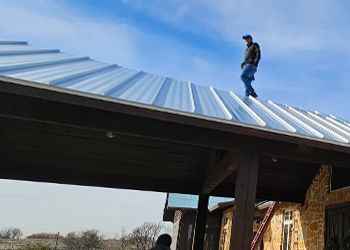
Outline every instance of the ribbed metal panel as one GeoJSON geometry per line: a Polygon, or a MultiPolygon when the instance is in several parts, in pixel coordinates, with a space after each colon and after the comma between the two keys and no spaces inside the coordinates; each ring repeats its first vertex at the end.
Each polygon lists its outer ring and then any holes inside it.
{"type": "Polygon", "coordinates": [[[323,139],[331,142],[350,143],[350,122],[342,118],[324,114],[316,111],[310,111],[279,104],[272,101],[267,101],[243,97],[231,91],[227,91],[199,85],[166,77],[126,68],[116,65],[112,65],[92,60],[88,57],[77,57],[61,52],[56,49],[38,49],[23,41],[0,41],[0,75],[23,80],[27,80],[41,84],[49,84],[58,88],[62,88],[129,101],[135,103],[151,105],[167,110],[174,110],[186,113],[191,113],[204,118],[214,118],[223,122],[268,129],[274,131],[309,137],[311,139],[323,139]]]}
{"type": "Polygon", "coordinates": [[[125,91],[118,96],[119,98],[136,102],[139,102],[147,104],[152,104],[160,90],[166,78],[167,77],[163,77],[150,74],[147,74],[147,75],[138,81],[136,81],[133,85],[128,87],[125,91]]]}
{"type": "Polygon", "coordinates": [[[28,45],[28,42],[24,41],[13,41],[7,40],[9,41],[1,40],[0,43],[0,45],[28,45]]]}
{"type": "Polygon", "coordinates": [[[192,91],[191,89],[191,85],[189,82],[176,80],[168,78],[167,77],[163,84],[163,85],[159,91],[153,104],[160,107],[187,112],[193,113],[195,109],[192,91]]]}

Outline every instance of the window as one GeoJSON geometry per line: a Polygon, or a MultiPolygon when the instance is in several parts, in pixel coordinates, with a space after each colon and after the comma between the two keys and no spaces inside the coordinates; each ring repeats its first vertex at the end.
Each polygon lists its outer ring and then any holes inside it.
{"type": "Polygon", "coordinates": [[[350,204],[343,204],[337,206],[326,209],[325,222],[325,249],[349,249],[350,239],[350,204]]]}
{"type": "Polygon", "coordinates": [[[291,248],[291,235],[293,220],[293,215],[292,211],[285,211],[283,217],[283,239],[282,250],[290,250],[291,248]]]}
{"type": "Polygon", "coordinates": [[[332,166],[331,177],[331,191],[332,191],[350,186],[350,169],[346,168],[338,167],[339,168],[333,167],[332,166]]]}

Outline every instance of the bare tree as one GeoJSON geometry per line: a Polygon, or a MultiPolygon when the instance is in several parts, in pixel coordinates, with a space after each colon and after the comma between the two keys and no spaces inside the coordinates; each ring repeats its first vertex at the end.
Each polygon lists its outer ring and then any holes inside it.
{"type": "Polygon", "coordinates": [[[23,236],[23,232],[18,228],[10,227],[8,228],[2,229],[0,232],[0,238],[5,239],[18,240],[23,236]]]}
{"type": "Polygon", "coordinates": [[[159,235],[163,228],[163,224],[159,223],[145,222],[144,224],[136,228],[127,236],[127,240],[131,246],[138,248],[136,249],[145,250],[151,248],[155,243],[157,236],[159,235]]]}
{"type": "Polygon", "coordinates": [[[121,235],[119,238],[117,235],[118,240],[118,244],[117,249],[120,250],[125,250],[130,248],[129,245],[130,245],[128,240],[128,236],[126,231],[126,227],[124,225],[122,228],[121,235]]]}
{"type": "Polygon", "coordinates": [[[86,230],[79,233],[73,232],[68,233],[64,239],[64,244],[66,245],[66,249],[73,250],[78,250],[82,249],[86,250],[95,249],[102,249],[104,241],[103,242],[103,237],[99,232],[98,230],[92,229],[90,230],[86,230]]]}
{"type": "Polygon", "coordinates": [[[100,231],[96,230],[92,229],[93,230],[87,230],[82,232],[81,234],[81,238],[83,249],[102,249],[103,247],[103,236],[98,232],[100,231]]]}
{"type": "Polygon", "coordinates": [[[67,234],[63,241],[66,246],[67,249],[72,250],[77,250],[81,249],[81,240],[79,236],[76,232],[71,232],[67,234]]]}

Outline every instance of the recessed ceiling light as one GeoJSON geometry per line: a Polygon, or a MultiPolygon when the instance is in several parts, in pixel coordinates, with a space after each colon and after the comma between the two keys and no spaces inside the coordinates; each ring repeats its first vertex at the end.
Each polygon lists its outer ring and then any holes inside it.
{"type": "Polygon", "coordinates": [[[117,135],[115,132],[111,131],[106,131],[105,134],[106,137],[112,139],[116,137],[117,135]]]}

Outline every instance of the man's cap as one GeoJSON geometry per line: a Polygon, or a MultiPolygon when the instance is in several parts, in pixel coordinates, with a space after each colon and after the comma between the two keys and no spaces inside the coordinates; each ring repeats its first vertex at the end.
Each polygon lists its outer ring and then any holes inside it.
{"type": "Polygon", "coordinates": [[[252,39],[252,36],[250,34],[246,34],[242,36],[242,39],[252,39]]]}

